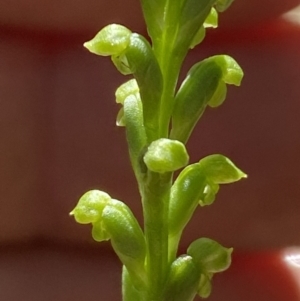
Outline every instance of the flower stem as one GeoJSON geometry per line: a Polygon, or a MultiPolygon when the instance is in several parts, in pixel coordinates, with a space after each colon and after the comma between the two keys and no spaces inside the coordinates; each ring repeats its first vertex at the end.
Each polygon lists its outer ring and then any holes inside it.
{"type": "Polygon", "coordinates": [[[147,259],[146,266],[148,277],[148,292],[147,301],[163,301],[162,296],[164,286],[167,274],[168,266],[168,206],[170,193],[172,174],[170,173],[161,174],[150,172],[148,172],[147,177],[144,183],[143,196],[142,196],[144,216],[144,228],[146,240],[147,252],[147,259]]]}

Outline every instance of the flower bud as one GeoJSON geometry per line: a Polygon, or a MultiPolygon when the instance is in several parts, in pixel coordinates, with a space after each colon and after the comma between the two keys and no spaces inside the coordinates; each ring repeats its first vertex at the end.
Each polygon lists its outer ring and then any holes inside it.
{"type": "Polygon", "coordinates": [[[166,291],[164,301],[192,301],[196,295],[200,278],[200,273],[195,264],[192,257],[188,255],[182,255],[174,261],[171,265],[166,287],[166,291]]]}
{"type": "Polygon", "coordinates": [[[179,169],[183,167],[188,163],[189,157],[186,150],[184,144],[178,141],[162,138],[152,142],[149,146],[147,151],[144,157],[144,161],[149,170],[160,173],[171,172],[179,169]]]}
{"type": "Polygon", "coordinates": [[[84,224],[93,223],[97,221],[101,218],[102,212],[104,208],[112,198],[106,193],[102,191],[96,190],[92,190],[85,193],[80,199],[78,203],[74,209],[70,213],[70,215],[73,215],[75,219],[78,223],[84,224]]]}
{"type": "Polygon", "coordinates": [[[93,39],[85,43],[84,42],[84,46],[91,52],[98,55],[105,56],[117,55],[126,49],[130,41],[130,37],[132,33],[129,29],[121,25],[115,24],[110,24],[102,29],[93,39]]]}
{"type": "Polygon", "coordinates": [[[225,270],[230,266],[231,262],[231,254],[233,250],[232,248],[226,248],[222,246],[217,242],[207,238],[200,238],[191,243],[186,253],[192,257],[197,267],[200,269],[201,273],[205,273],[205,274],[221,272],[225,270]]]}

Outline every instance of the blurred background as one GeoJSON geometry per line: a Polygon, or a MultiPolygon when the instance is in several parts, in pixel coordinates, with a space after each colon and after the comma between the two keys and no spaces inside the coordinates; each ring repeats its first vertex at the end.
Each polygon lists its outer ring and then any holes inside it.
{"type": "MultiPolygon", "coordinates": [[[[120,264],[112,253],[109,244],[97,244],[92,241],[89,227],[76,224],[68,215],[81,195],[88,190],[98,188],[127,203],[141,221],[141,208],[135,181],[130,168],[125,140],[124,129],[115,127],[115,119],[119,108],[114,100],[114,92],[117,86],[126,80],[115,69],[108,58],[102,58],[89,54],[81,45],[92,37],[101,27],[112,22],[122,24],[139,33],[146,34],[138,1],[71,0],[59,1],[39,0],[0,0],[0,300],[16,301],[21,300],[88,300],[97,296],[102,300],[120,300],[120,264]]],[[[275,250],[290,246],[300,245],[300,176],[300,118],[300,17],[299,0],[274,1],[268,0],[237,0],[224,15],[220,14],[219,29],[209,30],[205,41],[191,52],[185,64],[182,76],[193,63],[211,55],[224,53],[233,56],[244,69],[245,75],[241,88],[230,87],[226,102],[218,109],[208,109],[196,129],[188,145],[192,163],[211,153],[221,153],[229,157],[248,175],[248,179],[222,188],[214,205],[197,211],[184,234],[182,246],[183,251],[192,240],[201,236],[209,236],[227,246],[234,246],[237,251],[250,251],[275,250]]]]}

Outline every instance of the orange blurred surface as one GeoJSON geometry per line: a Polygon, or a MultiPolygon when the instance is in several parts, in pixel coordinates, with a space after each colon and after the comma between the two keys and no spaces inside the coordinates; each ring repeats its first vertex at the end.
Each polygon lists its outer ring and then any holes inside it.
{"type": "MultiPolygon", "coordinates": [[[[105,25],[113,22],[126,24],[136,30],[144,29],[139,2],[135,0],[117,0],[113,1],[95,0],[66,0],[62,1],[56,0],[0,0],[0,24],[7,26],[21,27],[26,29],[37,30],[43,30],[72,33],[89,31],[93,32],[105,25]]],[[[225,14],[221,16],[221,23],[223,27],[229,27],[233,28],[240,27],[250,27],[257,23],[264,23],[277,17],[283,13],[299,5],[299,0],[293,0],[277,1],[276,3],[272,0],[236,0],[230,9],[225,14]]]]}

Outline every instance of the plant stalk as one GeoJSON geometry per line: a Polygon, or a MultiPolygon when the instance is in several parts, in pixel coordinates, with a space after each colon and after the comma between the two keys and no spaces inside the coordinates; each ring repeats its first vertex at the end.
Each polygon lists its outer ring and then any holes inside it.
{"type": "Polygon", "coordinates": [[[147,251],[147,257],[146,268],[148,276],[148,292],[147,301],[163,301],[163,294],[168,268],[168,210],[171,184],[172,174],[170,173],[162,174],[154,173],[149,171],[143,186],[144,188],[142,197],[144,216],[144,227],[147,251]]]}

